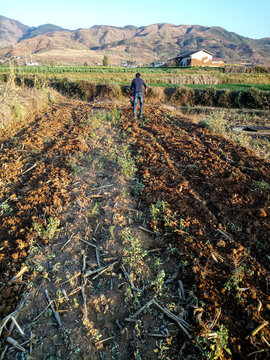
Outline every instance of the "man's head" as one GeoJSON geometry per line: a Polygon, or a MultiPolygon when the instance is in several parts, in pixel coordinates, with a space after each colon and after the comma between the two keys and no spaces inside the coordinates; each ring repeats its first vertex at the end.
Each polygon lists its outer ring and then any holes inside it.
{"type": "Polygon", "coordinates": [[[136,73],[136,78],[139,78],[141,74],[140,73],[136,73]]]}

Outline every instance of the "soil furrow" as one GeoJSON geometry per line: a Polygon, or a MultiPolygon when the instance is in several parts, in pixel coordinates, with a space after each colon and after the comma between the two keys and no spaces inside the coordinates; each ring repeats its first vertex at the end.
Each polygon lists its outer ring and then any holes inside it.
{"type": "MultiPolygon", "coordinates": [[[[155,134],[159,143],[168,153],[177,170],[182,173],[210,210],[216,216],[218,220],[230,234],[246,247],[250,249],[252,255],[258,258],[261,263],[268,268],[268,259],[267,255],[269,252],[268,241],[270,233],[269,223],[265,219],[269,210],[269,191],[255,191],[252,187],[252,180],[249,176],[225,161],[221,159],[198,139],[195,131],[193,138],[184,130],[179,134],[174,127],[164,122],[159,126],[160,132],[157,136],[156,127],[156,122],[149,119],[145,127],[151,134],[155,134]]],[[[264,171],[264,161],[256,159],[256,163],[261,165],[264,171]]],[[[260,179],[263,179],[263,173],[260,173],[260,179]]]]}
{"type": "MultiPolygon", "coordinates": [[[[179,222],[171,221],[170,225],[174,230],[172,235],[167,237],[167,241],[173,243],[180,252],[179,261],[187,260],[192,270],[192,274],[185,269],[185,282],[194,284],[195,294],[207,302],[208,321],[218,309],[222,309],[221,321],[225,321],[236,341],[245,344],[246,350],[252,348],[246,337],[248,333],[248,325],[250,321],[254,323],[260,321],[258,317],[268,318],[266,311],[259,314],[256,310],[257,298],[267,300],[267,274],[260,266],[260,262],[267,267],[267,257],[260,257],[259,262],[250,256],[246,249],[252,239],[260,244],[266,244],[269,229],[264,219],[259,223],[261,227],[251,224],[254,234],[247,240],[245,230],[241,229],[242,237],[237,236],[235,241],[230,237],[233,231],[226,226],[226,220],[229,214],[233,214],[232,227],[237,217],[239,224],[246,225],[246,203],[251,200],[243,197],[250,181],[248,176],[237,169],[231,178],[232,166],[223,161],[200,141],[195,135],[193,140],[184,130],[179,134],[169,125],[164,123],[158,115],[147,114],[145,124],[130,123],[127,117],[123,127],[130,132],[135,151],[139,153],[139,170],[145,186],[144,194],[148,204],[156,203],[159,199],[169,204],[169,211],[165,212],[164,216],[179,215],[186,227],[179,230],[179,222]],[[241,278],[241,287],[249,288],[245,293],[233,288],[228,290],[231,279],[241,264],[241,271],[246,272],[241,278]],[[232,320],[238,316],[238,326],[232,320]],[[194,202],[192,195],[199,194],[194,202]],[[234,193],[237,195],[235,202],[232,201],[234,193]],[[244,247],[238,243],[241,239],[244,247]],[[240,301],[234,301],[239,295],[240,301]],[[237,203],[236,210],[233,203],[237,203]],[[252,270],[249,274],[246,269],[252,270]],[[217,230],[225,230],[223,233],[217,230]]],[[[251,196],[256,205],[267,206],[267,197],[263,196],[257,199],[258,194],[254,192],[251,196]]],[[[151,226],[165,226],[168,232],[168,223],[156,219],[151,226]]]]}
{"type": "MultiPolygon", "coordinates": [[[[67,187],[70,181],[70,156],[75,156],[79,151],[87,150],[87,146],[83,141],[82,135],[85,130],[82,120],[91,109],[87,106],[81,106],[81,111],[77,110],[77,122],[68,123],[72,117],[73,106],[69,105],[61,110],[60,106],[53,108],[25,129],[20,130],[13,144],[3,149],[1,160],[6,164],[4,172],[0,174],[1,182],[7,185],[3,187],[2,199],[6,201],[7,211],[1,214],[1,229],[0,233],[1,245],[0,257],[1,261],[0,269],[3,274],[2,281],[7,284],[12,276],[19,271],[24,264],[32,237],[34,228],[38,226],[46,226],[48,218],[56,218],[69,197],[67,191],[67,187]],[[23,156],[17,158],[18,148],[24,148],[23,156]]],[[[4,300],[9,304],[3,308],[3,314],[8,313],[16,300],[14,294],[4,300]]],[[[11,294],[14,286],[11,286],[11,294]]]]}

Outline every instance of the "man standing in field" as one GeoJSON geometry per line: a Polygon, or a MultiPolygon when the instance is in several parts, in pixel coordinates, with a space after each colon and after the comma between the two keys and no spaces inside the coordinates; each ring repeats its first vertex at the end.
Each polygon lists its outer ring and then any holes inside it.
{"type": "Polygon", "coordinates": [[[140,110],[139,117],[142,118],[143,114],[143,85],[145,88],[145,95],[147,92],[147,87],[143,79],[140,78],[140,73],[137,73],[136,76],[137,77],[133,79],[130,87],[131,93],[133,89],[133,93],[134,97],[133,106],[133,119],[137,118],[136,117],[136,115],[138,99],[140,100],[140,110]]]}

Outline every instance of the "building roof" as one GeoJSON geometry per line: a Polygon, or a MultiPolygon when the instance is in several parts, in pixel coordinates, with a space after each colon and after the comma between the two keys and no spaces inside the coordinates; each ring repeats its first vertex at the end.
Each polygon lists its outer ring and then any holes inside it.
{"type": "Polygon", "coordinates": [[[181,58],[188,57],[200,51],[206,52],[207,53],[212,56],[215,56],[212,53],[204,49],[198,49],[196,50],[184,53],[181,54],[181,53],[174,58],[176,59],[181,58]]]}

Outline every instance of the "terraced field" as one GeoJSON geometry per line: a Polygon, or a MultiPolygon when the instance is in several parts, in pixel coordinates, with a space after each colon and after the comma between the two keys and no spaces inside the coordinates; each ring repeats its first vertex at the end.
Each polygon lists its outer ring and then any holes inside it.
{"type": "Polygon", "coordinates": [[[1,358],[62,359],[266,359],[269,354],[269,305],[270,164],[250,151],[213,133],[204,127],[172,113],[166,113],[157,107],[146,106],[144,121],[131,121],[131,110],[123,103],[117,110],[110,104],[93,105],[79,101],[69,101],[54,105],[26,125],[19,125],[15,131],[3,130],[0,155],[1,206],[0,253],[1,284],[0,313],[6,323],[1,323],[1,358]],[[11,313],[24,330],[24,339],[12,324],[11,313]],[[45,289],[51,297],[54,310],[49,309],[45,289]],[[13,280],[21,269],[28,270],[13,280]],[[10,345],[10,337],[18,343],[10,345]]]}

